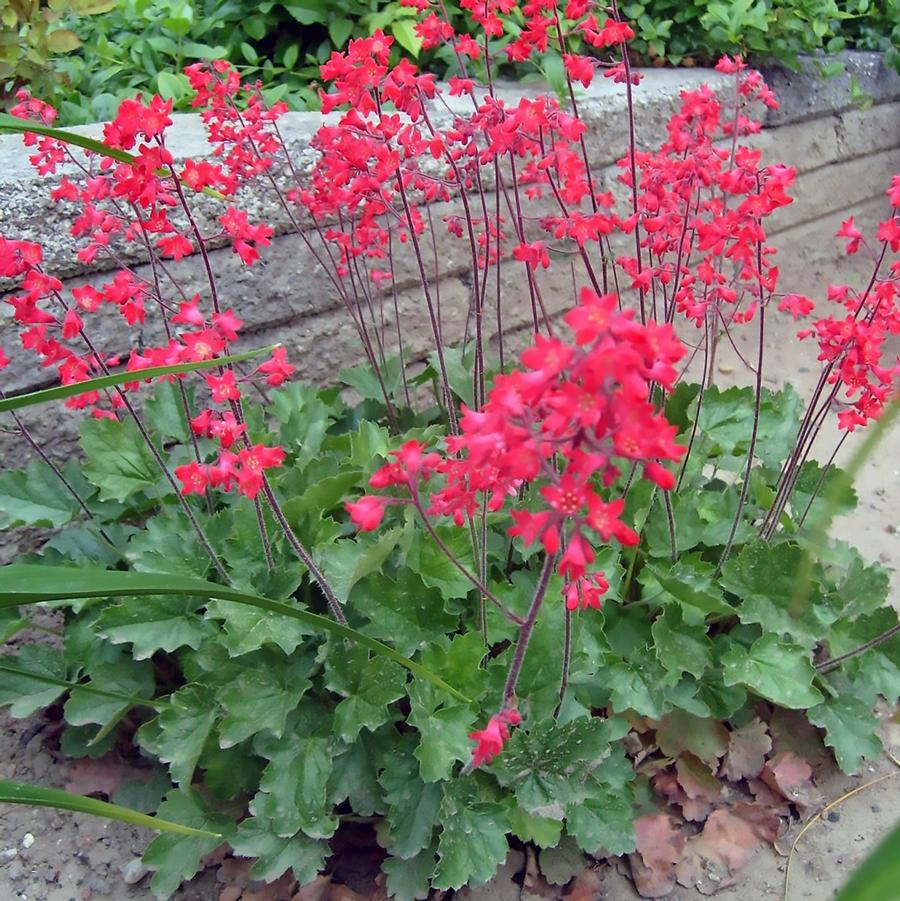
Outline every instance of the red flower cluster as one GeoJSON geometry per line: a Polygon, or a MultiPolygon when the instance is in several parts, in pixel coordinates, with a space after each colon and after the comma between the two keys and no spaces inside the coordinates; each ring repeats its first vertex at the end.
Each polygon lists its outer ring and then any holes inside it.
{"type": "MultiPolygon", "coordinates": [[[[674,477],[659,461],[679,460],[685,449],[674,442],[676,427],[669,425],[649,397],[653,383],[670,390],[677,376],[674,365],[685,352],[670,326],[636,323],[633,310],[619,310],[616,296],[583,289],[577,306],[565,316],[575,334],[573,343],[541,336],[521,355],[524,368],[497,377],[485,404],[478,410],[463,408],[459,436],[447,438],[448,455],[443,457],[412,440],[392,454],[394,460],[376,472],[369,483],[376,488],[402,487],[414,501],[423,483],[438,473],[445,484],[431,493],[428,514],[452,517],[460,525],[481,509],[482,498],[487,497],[489,511],[498,512],[527,485],[538,485],[536,510],[514,503],[509,535],[521,537],[527,546],[539,540],[548,554],[559,554],[558,571],[571,584],[566,593],[567,605],[596,607],[607,584],[602,574],[588,573],[597,540],[636,544],[639,536],[621,520],[623,499],[604,500],[598,490],[611,484],[621,475],[620,462],[642,466],[644,476],[666,490],[674,486],[674,477]]],[[[346,506],[358,528],[369,530],[378,527],[386,505],[402,499],[368,496],[346,506]]]]}
{"type": "Polygon", "coordinates": [[[175,475],[182,484],[182,495],[194,493],[202,494],[209,487],[220,488],[226,492],[234,488],[252,500],[263,487],[264,470],[281,465],[285,457],[284,450],[280,447],[268,447],[261,444],[257,444],[245,448],[236,454],[226,451],[221,452],[217,461],[212,464],[193,462],[174,468],[175,475]]]}
{"type": "Polygon", "coordinates": [[[473,750],[470,766],[475,769],[485,763],[489,763],[500,754],[505,743],[510,737],[510,726],[518,725],[523,720],[517,709],[506,709],[491,717],[485,729],[471,732],[468,736],[477,743],[473,750]]]}

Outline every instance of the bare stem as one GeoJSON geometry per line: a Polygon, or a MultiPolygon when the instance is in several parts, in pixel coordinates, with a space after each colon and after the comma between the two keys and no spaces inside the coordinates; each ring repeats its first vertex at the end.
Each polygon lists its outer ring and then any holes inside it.
{"type": "Polygon", "coordinates": [[[506,710],[515,706],[514,701],[516,688],[536,620],[544,600],[556,560],[556,555],[546,554],[543,566],[529,610],[524,621],[520,627],[518,638],[504,688],[501,709],[506,710]]]}

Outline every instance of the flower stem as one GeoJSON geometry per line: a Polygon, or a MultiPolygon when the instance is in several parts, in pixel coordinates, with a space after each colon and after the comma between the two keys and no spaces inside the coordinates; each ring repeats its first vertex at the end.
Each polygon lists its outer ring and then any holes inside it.
{"type": "Polygon", "coordinates": [[[516,688],[536,620],[544,600],[556,560],[556,554],[546,554],[543,566],[529,610],[524,621],[520,627],[518,638],[504,688],[501,709],[505,710],[513,707],[516,688]]]}

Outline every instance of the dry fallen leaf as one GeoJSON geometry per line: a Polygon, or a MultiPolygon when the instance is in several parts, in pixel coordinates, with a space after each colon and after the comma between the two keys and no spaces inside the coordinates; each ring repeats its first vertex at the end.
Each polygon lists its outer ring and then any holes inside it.
{"type": "Polygon", "coordinates": [[[83,758],[75,761],[69,769],[69,775],[64,787],[66,791],[85,795],[102,794],[110,797],[117,792],[123,782],[146,782],[152,778],[152,769],[140,769],[123,763],[113,755],[107,755],[98,759],[83,758]]]}
{"type": "Polygon", "coordinates": [[[723,763],[722,772],[728,779],[735,781],[758,776],[764,766],[766,755],[772,750],[772,741],[765,723],[757,718],[730,733],[728,748],[723,763]]]}
{"type": "Polygon", "coordinates": [[[322,901],[331,884],[331,876],[322,874],[318,876],[309,883],[299,888],[297,892],[292,896],[291,901],[322,901]]]}
{"type": "Polygon", "coordinates": [[[731,808],[731,812],[751,825],[759,838],[772,844],[777,840],[782,828],[782,820],[776,811],[771,808],[757,803],[753,804],[743,801],[739,801],[731,808]]]}
{"type": "Polygon", "coordinates": [[[761,841],[750,823],[727,810],[719,809],[711,814],[700,834],[692,837],[686,844],[683,856],[675,867],[678,884],[694,887],[703,894],[712,894],[722,888],[736,884],[736,876],[761,841]]]}
{"type": "Polygon", "coordinates": [[[782,751],[770,759],[763,768],[760,778],[774,791],[778,792],[785,798],[798,806],[801,811],[818,806],[821,802],[821,796],[812,783],[812,767],[807,761],[792,751],[782,751]]]}
{"type": "Polygon", "coordinates": [[[660,749],[666,756],[677,757],[686,750],[713,767],[717,767],[719,758],[723,756],[728,748],[729,732],[722,723],[714,719],[697,717],[677,709],[662,719],[657,729],[656,738],[660,749]]]}
{"type": "MultiPolygon", "coordinates": [[[[681,755],[676,763],[676,770],[679,782],[688,798],[701,806],[713,806],[723,798],[724,792],[724,787],[707,765],[692,754],[686,753],[681,755]]],[[[697,821],[697,816],[690,816],[690,820],[697,821]]],[[[705,818],[705,814],[700,819],[705,818]]]]}
{"type": "Polygon", "coordinates": [[[636,852],[628,856],[635,886],[641,897],[656,898],[667,896],[673,890],[675,883],[675,866],[680,858],[686,842],[686,836],[677,829],[673,819],[666,813],[640,816],[635,822],[636,852]]]}
{"type": "Polygon", "coordinates": [[[820,733],[808,720],[804,713],[800,711],[777,708],[773,711],[769,724],[774,752],[792,751],[803,758],[816,770],[824,763],[831,760],[831,754],[825,746],[820,733]]]}
{"type": "Polygon", "coordinates": [[[569,889],[562,897],[562,901],[594,901],[602,895],[601,879],[599,874],[594,868],[585,868],[573,881],[569,889]]]}

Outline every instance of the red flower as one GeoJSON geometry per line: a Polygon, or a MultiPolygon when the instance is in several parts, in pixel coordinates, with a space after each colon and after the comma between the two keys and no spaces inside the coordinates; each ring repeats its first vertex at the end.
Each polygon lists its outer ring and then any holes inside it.
{"type": "Polygon", "coordinates": [[[469,737],[476,742],[476,746],[473,750],[470,765],[474,769],[485,763],[490,763],[496,756],[500,754],[505,743],[510,737],[509,726],[521,723],[521,717],[516,709],[506,709],[491,717],[485,729],[470,733],[469,737]]]}
{"type": "Polygon", "coordinates": [[[174,473],[176,477],[182,484],[181,494],[186,496],[192,493],[203,494],[210,483],[207,466],[195,462],[190,463],[175,468],[174,473]]]}
{"type": "Polygon", "coordinates": [[[373,496],[363,496],[357,502],[345,502],[345,508],[350,515],[353,522],[360,531],[372,531],[380,525],[384,514],[384,499],[373,496]]]}

